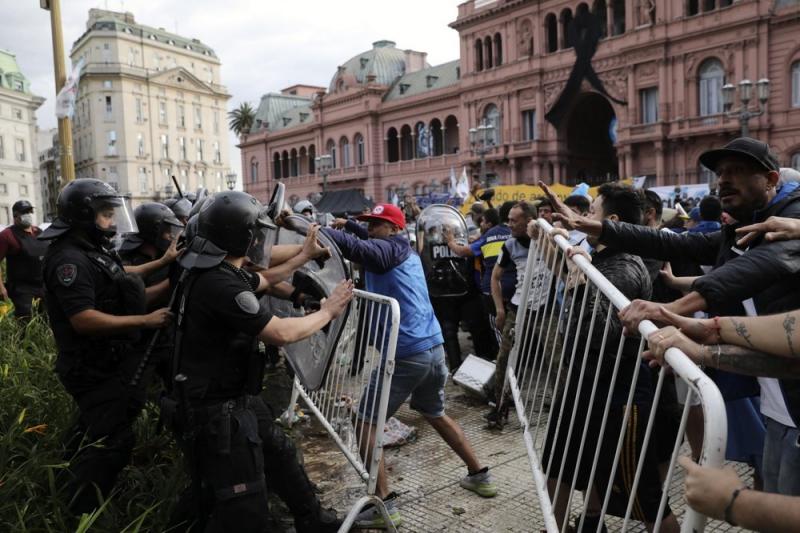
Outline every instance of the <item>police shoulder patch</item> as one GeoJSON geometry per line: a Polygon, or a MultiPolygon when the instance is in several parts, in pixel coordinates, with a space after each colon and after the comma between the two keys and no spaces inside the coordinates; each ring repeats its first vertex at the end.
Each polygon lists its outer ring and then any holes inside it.
{"type": "Polygon", "coordinates": [[[253,292],[247,291],[242,291],[235,296],[235,301],[241,310],[249,314],[255,314],[259,311],[260,307],[258,300],[253,292]]]}
{"type": "Polygon", "coordinates": [[[67,287],[71,286],[75,280],[77,276],[77,266],[74,264],[63,264],[58,266],[56,270],[56,274],[59,282],[63,285],[67,287]]]}

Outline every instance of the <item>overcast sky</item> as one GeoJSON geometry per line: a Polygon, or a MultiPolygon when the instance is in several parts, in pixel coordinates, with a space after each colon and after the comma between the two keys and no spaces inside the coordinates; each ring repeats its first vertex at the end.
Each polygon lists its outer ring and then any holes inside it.
{"type": "MultiPolygon", "coordinates": [[[[197,38],[214,49],[222,63],[221,76],[232,97],[228,106],[230,110],[245,100],[256,106],[261,95],[299,83],[327,86],[338,65],[371,47],[372,42],[383,39],[394,40],[398,47],[428,52],[428,60],[433,65],[457,59],[459,53],[457,32],[447,26],[457,17],[457,6],[462,0],[406,0],[402,1],[370,0],[295,0],[288,2],[273,0],[258,2],[243,0],[174,0],[168,3],[149,0],[93,0],[62,0],[62,22],[67,56],[74,41],[84,32],[89,9],[93,7],[132,11],[137,22],[175,32],[185,37],[197,38]]],[[[45,128],[57,126],[54,111],[55,91],[49,13],[41,9],[37,0],[2,0],[0,46],[16,54],[21,70],[30,79],[33,92],[47,99],[37,114],[39,126],[45,128]]],[[[238,170],[238,150],[231,150],[232,166],[238,170]]]]}

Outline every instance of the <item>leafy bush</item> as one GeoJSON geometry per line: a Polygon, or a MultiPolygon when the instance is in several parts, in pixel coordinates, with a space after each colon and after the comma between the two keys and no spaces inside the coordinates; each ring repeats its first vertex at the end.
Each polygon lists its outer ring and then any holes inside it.
{"type": "Polygon", "coordinates": [[[91,515],[74,517],[68,512],[64,495],[59,493],[58,478],[68,464],[68,458],[63,457],[62,434],[71,425],[75,410],[74,403],[59,382],[53,370],[56,354],[54,341],[46,319],[38,313],[29,323],[20,323],[10,315],[0,316],[0,531],[31,532],[56,532],[79,531],[106,532],[164,531],[172,504],[186,483],[178,451],[167,430],[158,430],[156,406],[150,401],[136,423],[137,444],[130,464],[119,476],[115,490],[102,507],[91,515]]]}

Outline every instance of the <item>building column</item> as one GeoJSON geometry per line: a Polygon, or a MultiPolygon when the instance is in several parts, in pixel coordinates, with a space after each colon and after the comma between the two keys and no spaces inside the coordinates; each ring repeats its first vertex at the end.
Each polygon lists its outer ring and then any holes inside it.
{"type": "Polygon", "coordinates": [[[510,177],[510,185],[518,185],[518,179],[517,158],[511,158],[509,163],[511,172],[510,177]]]}
{"type": "Polygon", "coordinates": [[[633,167],[632,146],[628,145],[624,153],[624,165],[625,175],[621,177],[624,179],[628,178],[633,177],[633,167]]]}
{"type": "Polygon", "coordinates": [[[637,6],[635,5],[633,0],[625,0],[625,32],[630,31],[637,26],[636,15],[637,6]]]}
{"type": "Polygon", "coordinates": [[[442,140],[441,138],[442,148],[442,156],[444,156],[447,154],[446,135],[446,128],[442,122],[441,130],[441,134],[442,140]]]}
{"type": "Polygon", "coordinates": [[[553,165],[554,172],[553,179],[553,184],[557,183],[561,183],[562,177],[562,163],[557,161],[553,165]]]}
{"type": "Polygon", "coordinates": [[[412,129],[411,135],[412,143],[412,151],[411,149],[412,160],[417,159],[418,155],[417,151],[416,132],[412,129]]]}
{"type": "Polygon", "coordinates": [[[614,20],[614,14],[612,4],[613,0],[607,0],[606,7],[607,36],[609,37],[613,36],[614,20]]]}
{"type": "Polygon", "coordinates": [[[656,165],[656,184],[659,185],[663,184],[665,180],[665,171],[664,144],[662,141],[658,141],[655,143],[656,165]]]}

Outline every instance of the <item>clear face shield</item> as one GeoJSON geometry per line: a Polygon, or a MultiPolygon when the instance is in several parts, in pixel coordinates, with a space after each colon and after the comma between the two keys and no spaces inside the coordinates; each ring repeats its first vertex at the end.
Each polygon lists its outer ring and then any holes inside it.
{"type": "Polygon", "coordinates": [[[272,247],[276,242],[278,227],[266,216],[263,214],[254,230],[254,236],[246,255],[248,260],[255,265],[265,269],[269,267],[272,247]]]}
{"type": "Polygon", "coordinates": [[[138,228],[130,202],[129,198],[121,196],[103,197],[92,199],[91,206],[95,215],[95,224],[98,230],[108,237],[118,236],[123,237],[129,234],[138,233],[138,228]]]}

